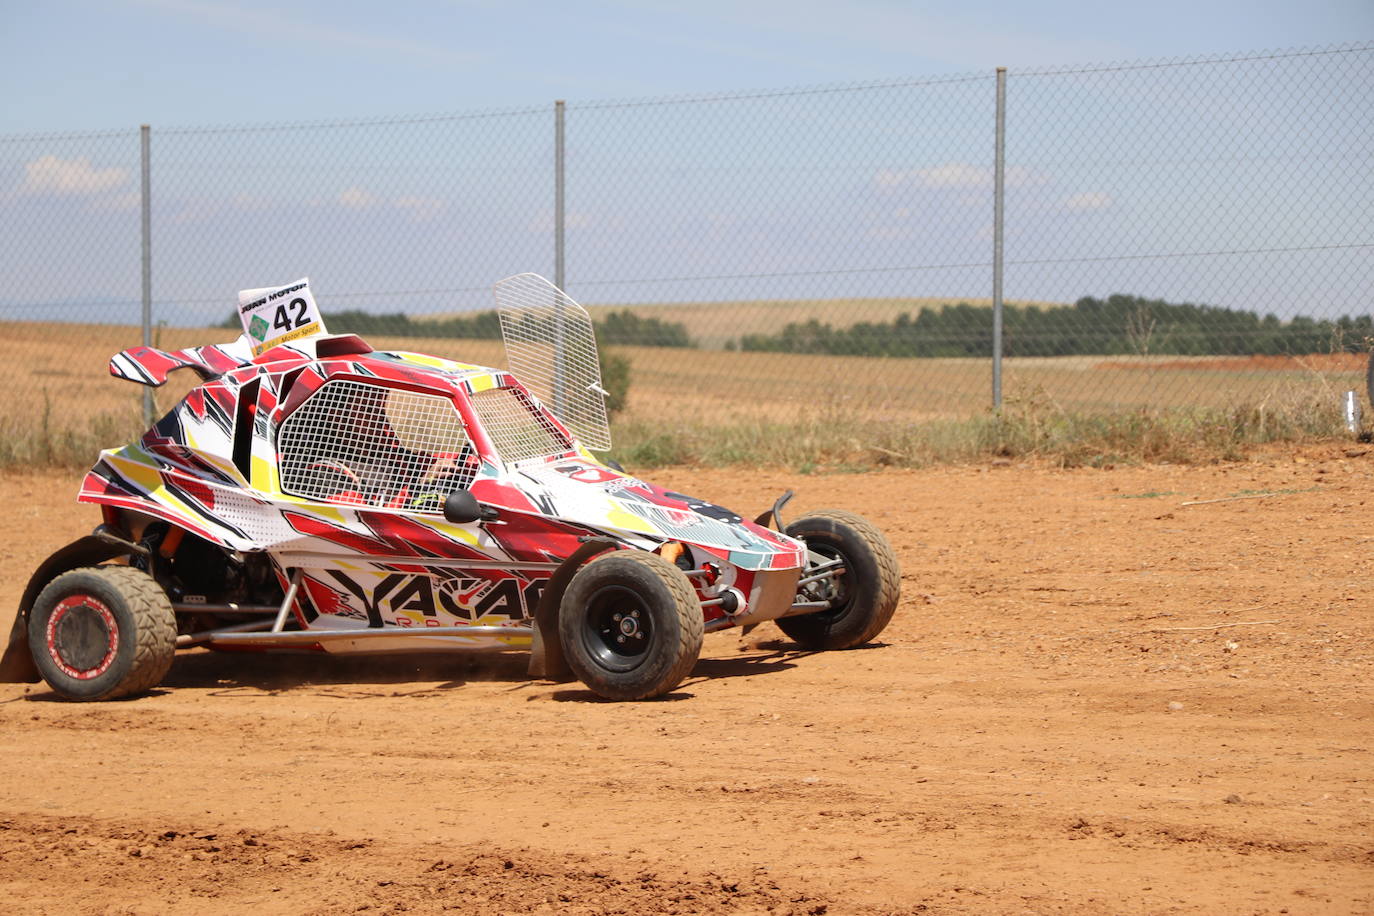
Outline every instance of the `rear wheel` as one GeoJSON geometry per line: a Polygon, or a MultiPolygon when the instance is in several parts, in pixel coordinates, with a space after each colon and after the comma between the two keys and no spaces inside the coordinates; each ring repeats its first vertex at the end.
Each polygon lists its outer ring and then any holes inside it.
{"type": "Polygon", "coordinates": [[[29,615],[28,632],[31,653],[41,676],[58,695],[71,700],[111,699],[145,691],[159,683],[170,667],[175,650],[176,627],[175,614],[165,593],[150,576],[139,570],[123,566],[104,566],[72,570],[51,581],[38,596],[29,615]]]}
{"type": "Polygon", "coordinates": [[[568,663],[581,682],[601,696],[618,701],[652,698],[672,690],[686,677],[698,659],[703,639],[703,614],[693,588],[681,570],[660,556],[631,549],[606,553],[587,563],[574,577],[563,597],[559,618],[559,634],[568,663]]]}
{"type": "Polygon", "coordinates": [[[785,634],[806,649],[846,649],[871,641],[886,627],[896,609],[900,592],[900,573],[895,554],[880,530],[861,516],[839,510],[822,510],[793,522],[786,527],[786,535],[804,540],[808,550],[808,569],[839,561],[843,570],[840,575],[804,586],[798,599],[829,602],[829,607],[814,613],[777,619],[777,624],[785,634]]]}

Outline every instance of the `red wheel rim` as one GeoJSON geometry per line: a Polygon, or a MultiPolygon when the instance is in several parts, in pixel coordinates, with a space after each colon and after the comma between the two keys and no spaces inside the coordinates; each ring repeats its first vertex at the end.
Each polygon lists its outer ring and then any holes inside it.
{"type": "Polygon", "coordinates": [[[94,679],[107,671],[117,655],[119,644],[119,630],[114,615],[104,603],[90,595],[76,594],[60,601],[47,620],[46,639],[49,656],[60,670],[69,677],[81,680],[94,679]]]}

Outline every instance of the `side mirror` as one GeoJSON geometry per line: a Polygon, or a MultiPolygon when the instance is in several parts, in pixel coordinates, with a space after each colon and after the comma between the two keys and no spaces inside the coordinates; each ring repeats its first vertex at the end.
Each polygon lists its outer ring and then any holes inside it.
{"type": "Polygon", "coordinates": [[[477,521],[482,517],[482,508],[470,490],[464,489],[458,489],[449,495],[444,502],[444,516],[447,521],[457,524],[465,524],[477,521]]]}
{"type": "Polygon", "coordinates": [[[481,505],[469,489],[460,488],[449,495],[444,502],[444,516],[447,521],[457,524],[468,524],[479,520],[492,521],[499,518],[499,513],[491,507],[481,505]]]}

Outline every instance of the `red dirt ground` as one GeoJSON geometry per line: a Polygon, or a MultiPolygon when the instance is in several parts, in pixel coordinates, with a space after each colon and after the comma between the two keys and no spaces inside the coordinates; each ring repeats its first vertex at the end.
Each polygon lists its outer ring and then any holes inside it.
{"type": "MultiPolygon", "coordinates": [[[[731,633],[711,634],[693,676],[662,702],[601,703],[578,685],[526,680],[521,655],[362,662],[279,656],[183,655],[155,695],[105,704],[60,703],[41,685],[0,685],[0,907],[6,913],[764,913],[1367,913],[1374,909],[1374,649],[1374,448],[1332,445],[1236,465],[1072,470],[1006,466],[814,476],[778,471],[669,470],[648,477],[753,514],[789,486],[799,491],[789,514],[830,505],[858,510],[885,528],[903,563],[903,600],[894,623],[870,649],[809,655],[766,626],[744,643],[731,633]]],[[[13,609],[27,575],[48,552],[95,526],[99,513],[72,501],[77,474],[4,475],[1,602],[13,609]]]]}

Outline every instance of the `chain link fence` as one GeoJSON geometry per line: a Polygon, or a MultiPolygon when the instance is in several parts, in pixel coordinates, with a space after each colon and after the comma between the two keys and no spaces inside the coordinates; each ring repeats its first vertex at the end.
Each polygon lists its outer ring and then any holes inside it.
{"type": "Polygon", "coordinates": [[[1044,380],[1044,389],[1096,409],[1136,403],[1165,405],[1263,400],[1298,387],[1355,388],[1365,364],[1374,286],[1374,171],[1374,45],[1012,73],[1008,80],[1008,174],[1006,287],[1022,297],[1075,303],[1058,321],[1008,315],[1009,389],[1025,393],[1051,358],[1061,358],[1074,381],[1044,380]]]}
{"type": "Polygon", "coordinates": [[[244,127],[151,127],[146,188],[141,180],[140,131],[0,137],[0,250],[3,408],[0,425],[11,460],[32,460],[140,425],[140,393],[104,374],[109,355],[143,340],[141,195],[150,199],[150,339],[165,349],[229,339],[236,290],[310,277],[332,331],[360,331],[376,344],[498,363],[491,283],[524,270],[555,278],[594,315],[603,347],[628,363],[633,382],[622,419],[689,418],[706,425],[823,414],[899,423],[978,414],[1000,399],[1084,412],[1256,404],[1315,395],[1335,411],[1342,391],[1364,387],[1374,284],[1374,42],[1320,48],[661,99],[583,102],[454,115],[244,127]]]}

